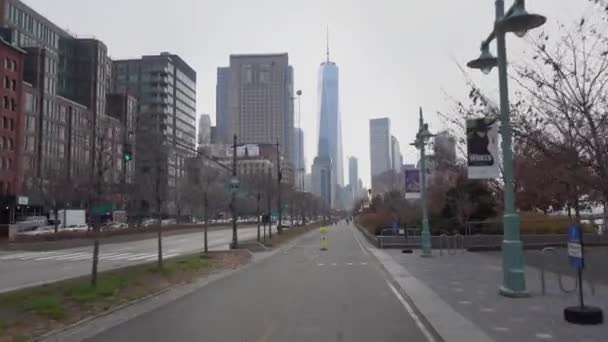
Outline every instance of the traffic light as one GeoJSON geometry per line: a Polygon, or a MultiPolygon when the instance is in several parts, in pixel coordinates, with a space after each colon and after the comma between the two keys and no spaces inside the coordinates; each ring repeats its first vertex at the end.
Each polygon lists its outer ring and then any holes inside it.
{"type": "Polygon", "coordinates": [[[125,162],[127,162],[132,161],[133,157],[132,150],[130,145],[125,145],[123,153],[123,158],[125,162]]]}

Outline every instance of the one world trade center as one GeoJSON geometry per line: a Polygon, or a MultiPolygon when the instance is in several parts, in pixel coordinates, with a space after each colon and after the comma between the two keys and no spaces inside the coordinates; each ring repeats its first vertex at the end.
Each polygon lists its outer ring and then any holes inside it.
{"type": "Polygon", "coordinates": [[[339,105],[339,70],[336,64],[329,59],[329,42],[328,40],[326,56],[326,60],[321,64],[319,72],[318,94],[319,102],[319,124],[318,129],[319,133],[318,150],[317,156],[331,159],[331,190],[330,188],[332,206],[336,207],[336,195],[338,188],[344,186],[343,175],[343,164],[341,126],[340,110],[339,105]]]}

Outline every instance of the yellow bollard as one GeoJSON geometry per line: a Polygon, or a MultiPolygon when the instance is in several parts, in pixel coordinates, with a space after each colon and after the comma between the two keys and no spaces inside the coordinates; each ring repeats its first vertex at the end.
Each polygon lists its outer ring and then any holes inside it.
{"type": "Polygon", "coordinates": [[[321,246],[321,250],[326,251],[327,249],[328,243],[327,236],[328,228],[326,227],[321,227],[320,230],[321,236],[321,240],[320,242],[321,246]]]}

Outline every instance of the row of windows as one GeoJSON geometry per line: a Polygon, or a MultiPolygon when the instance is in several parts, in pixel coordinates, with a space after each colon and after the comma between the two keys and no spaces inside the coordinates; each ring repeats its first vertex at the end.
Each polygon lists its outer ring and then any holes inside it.
{"type": "Polygon", "coordinates": [[[7,89],[14,91],[16,91],[17,81],[16,79],[11,79],[7,76],[5,76],[4,79],[4,88],[7,89]]]}
{"type": "Polygon", "coordinates": [[[14,146],[14,141],[12,138],[8,138],[3,136],[0,140],[0,150],[7,150],[14,151],[15,145],[14,146]]]}
{"type": "Polygon", "coordinates": [[[37,20],[24,11],[16,7],[9,3],[7,14],[7,19],[16,26],[29,33],[41,40],[46,44],[56,49],[59,47],[59,35],[48,27],[37,20]]]}
{"type": "MultiPolygon", "coordinates": [[[[0,170],[12,170],[13,168],[13,159],[11,158],[0,158],[0,170]]],[[[0,184],[2,183],[1,181],[0,184]]],[[[1,184],[0,186],[1,188],[1,184]]]]}
{"type": "Polygon", "coordinates": [[[4,109],[14,111],[18,110],[17,109],[17,103],[15,99],[11,97],[10,99],[8,96],[4,96],[3,101],[3,105],[4,109]]]}
{"type": "Polygon", "coordinates": [[[17,71],[17,61],[13,59],[6,57],[4,61],[4,67],[6,70],[13,71],[17,71]]]}

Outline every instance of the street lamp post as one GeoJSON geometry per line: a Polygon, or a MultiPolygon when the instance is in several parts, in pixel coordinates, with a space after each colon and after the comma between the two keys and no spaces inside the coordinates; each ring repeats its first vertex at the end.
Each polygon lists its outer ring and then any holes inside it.
{"type": "Polygon", "coordinates": [[[432,251],[431,236],[428,215],[426,195],[426,155],[425,148],[428,141],[433,136],[429,131],[428,124],[424,123],[422,108],[420,106],[419,119],[419,130],[416,136],[415,142],[411,144],[420,150],[420,175],[422,218],[422,228],[421,237],[422,257],[432,257],[432,251]]]}
{"type": "Polygon", "coordinates": [[[512,130],[511,126],[508,93],[508,82],[505,34],[511,31],[521,38],[529,30],[539,27],[545,23],[546,18],[540,15],[527,13],[525,9],[525,0],[516,0],[511,8],[505,14],[504,0],[496,0],[496,19],[494,29],[487,39],[481,45],[481,55],[478,59],[470,61],[467,66],[471,68],[479,69],[486,74],[490,72],[493,67],[497,65],[499,75],[500,109],[503,161],[504,197],[503,234],[502,250],[503,256],[503,281],[500,290],[501,294],[508,297],[519,297],[528,296],[525,281],[523,253],[523,247],[520,237],[519,216],[515,209],[513,182],[512,130]],[[489,44],[496,38],[497,50],[497,58],[493,57],[489,50],[489,44]]]}

